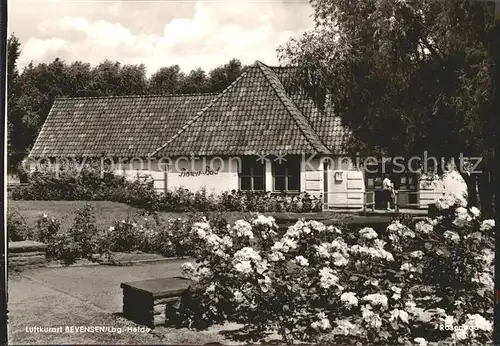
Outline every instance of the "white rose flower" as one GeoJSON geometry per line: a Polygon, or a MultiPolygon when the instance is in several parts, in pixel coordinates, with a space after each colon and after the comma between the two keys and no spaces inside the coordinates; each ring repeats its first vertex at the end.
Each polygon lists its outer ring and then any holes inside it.
{"type": "Polygon", "coordinates": [[[407,312],[403,310],[395,309],[390,312],[391,316],[389,320],[390,322],[398,320],[398,319],[405,323],[408,323],[409,316],[407,312]]]}
{"type": "Polygon", "coordinates": [[[450,315],[446,315],[444,319],[444,325],[447,326],[453,326],[455,323],[455,319],[454,317],[450,315]]]}
{"type": "Polygon", "coordinates": [[[237,220],[233,228],[234,233],[239,237],[245,237],[249,239],[253,239],[254,235],[252,231],[252,225],[246,221],[242,220],[237,220]]]}
{"type": "Polygon", "coordinates": [[[405,303],[405,307],[407,312],[413,313],[414,312],[416,308],[416,304],[412,301],[409,301],[405,303]]]}
{"type": "Polygon", "coordinates": [[[370,294],[363,297],[362,300],[370,302],[371,305],[376,306],[382,306],[383,308],[387,308],[388,306],[388,299],[386,295],[375,293],[377,294],[370,294]]]}
{"type": "Polygon", "coordinates": [[[337,325],[333,332],[336,334],[344,335],[346,336],[352,334],[354,335],[357,334],[359,328],[348,320],[346,319],[342,319],[344,320],[336,320],[335,323],[337,325]]]}
{"type": "Polygon", "coordinates": [[[349,246],[341,239],[337,239],[331,242],[331,246],[332,248],[344,253],[347,253],[349,249],[349,246]]]}
{"type": "Polygon", "coordinates": [[[334,285],[338,284],[339,279],[335,274],[335,273],[332,269],[328,267],[324,267],[319,271],[320,281],[320,287],[327,289],[334,285]]]}
{"type": "Polygon", "coordinates": [[[272,228],[276,228],[276,226],[275,219],[272,217],[267,217],[263,215],[258,215],[258,217],[251,222],[255,225],[261,225],[266,226],[272,228]]]}
{"type": "Polygon", "coordinates": [[[392,286],[391,289],[394,293],[392,297],[393,299],[398,300],[401,298],[401,290],[402,292],[401,288],[394,286],[392,286]]]}
{"type": "Polygon", "coordinates": [[[463,341],[463,340],[467,339],[468,335],[468,330],[465,328],[458,328],[453,330],[453,338],[459,341],[463,341]]]}
{"type": "Polygon", "coordinates": [[[275,242],[275,243],[271,248],[271,250],[276,251],[282,251],[284,249],[284,245],[283,243],[278,241],[279,242],[275,242]]]}
{"type": "Polygon", "coordinates": [[[419,338],[415,338],[414,341],[418,346],[426,346],[428,343],[426,339],[421,337],[417,337],[419,338]]]}
{"type": "Polygon", "coordinates": [[[327,229],[325,225],[317,221],[313,220],[312,220],[308,222],[309,226],[310,227],[315,230],[319,232],[322,232],[326,230],[327,229]]]}
{"type": "Polygon", "coordinates": [[[191,262],[187,262],[181,265],[181,270],[184,275],[192,275],[195,271],[195,269],[191,262]]]}
{"type": "Polygon", "coordinates": [[[347,306],[349,308],[353,306],[357,306],[358,304],[358,300],[356,297],[355,293],[351,292],[346,292],[341,295],[341,301],[345,303],[347,306]]]}
{"type": "Polygon", "coordinates": [[[386,244],[386,242],[384,240],[380,239],[376,239],[375,238],[374,243],[375,248],[380,249],[382,250],[386,244]]]}
{"type": "Polygon", "coordinates": [[[212,283],[207,287],[206,292],[207,293],[211,293],[215,292],[216,288],[215,284],[213,283],[212,283]]]}
{"type": "Polygon", "coordinates": [[[486,231],[491,229],[495,227],[495,220],[493,219],[486,219],[488,220],[484,220],[481,225],[480,228],[481,231],[486,231]]]}
{"type": "Polygon", "coordinates": [[[480,210],[476,207],[474,206],[470,208],[470,211],[475,218],[478,218],[480,215],[480,210]]]}
{"type": "Polygon", "coordinates": [[[361,229],[359,232],[360,237],[368,240],[373,239],[378,237],[378,235],[371,227],[368,227],[361,229]]]}
{"type": "Polygon", "coordinates": [[[411,257],[419,259],[423,258],[424,252],[420,250],[417,250],[410,253],[410,255],[411,257]]]}
{"type": "Polygon", "coordinates": [[[414,266],[412,264],[408,263],[405,263],[401,265],[400,269],[401,271],[410,272],[414,272],[416,270],[414,266]]]}
{"type": "Polygon", "coordinates": [[[458,243],[460,241],[460,237],[457,232],[447,230],[447,231],[444,232],[443,236],[448,239],[451,239],[453,242],[458,243]]]}
{"type": "Polygon", "coordinates": [[[212,273],[212,272],[209,268],[205,267],[203,267],[198,270],[198,275],[201,277],[209,277],[212,273]]]}
{"type": "Polygon", "coordinates": [[[478,329],[484,331],[489,332],[493,331],[493,322],[487,320],[482,316],[478,314],[467,314],[467,319],[466,324],[474,328],[471,329],[478,329]]]}
{"type": "Polygon", "coordinates": [[[424,221],[419,221],[415,226],[415,230],[420,233],[427,234],[431,233],[433,230],[434,226],[424,221]]]}
{"type": "Polygon", "coordinates": [[[321,244],[316,246],[315,245],[318,256],[322,258],[330,258],[330,248],[332,247],[331,244],[327,243],[325,243],[321,244]]]}
{"type": "Polygon", "coordinates": [[[278,251],[274,251],[270,253],[268,257],[270,261],[275,262],[277,262],[281,260],[283,260],[285,259],[284,254],[278,251]]]}
{"type": "Polygon", "coordinates": [[[331,233],[342,234],[341,230],[338,227],[332,226],[331,225],[327,227],[327,231],[331,233]]]}
{"type": "Polygon", "coordinates": [[[339,266],[346,266],[348,263],[348,259],[341,254],[342,253],[334,252],[332,256],[334,260],[334,265],[339,266]]]}
{"type": "Polygon", "coordinates": [[[326,316],[324,312],[318,314],[318,321],[311,323],[311,327],[315,329],[319,329],[326,330],[331,328],[331,326],[330,322],[326,316]]]}
{"type": "Polygon", "coordinates": [[[245,299],[245,298],[242,292],[237,290],[233,292],[235,302],[238,303],[242,303],[245,299]]]}
{"type": "Polygon", "coordinates": [[[236,270],[241,273],[246,274],[250,273],[252,271],[251,262],[252,261],[247,260],[246,261],[242,261],[235,264],[234,265],[235,270],[236,270]]]}
{"type": "Polygon", "coordinates": [[[294,260],[294,262],[301,266],[306,267],[310,264],[309,263],[308,261],[305,257],[301,256],[296,256],[294,260]]]}
{"type": "Polygon", "coordinates": [[[197,232],[197,236],[201,239],[203,239],[206,237],[206,233],[205,230],[201,229],[197,229],[196,232],[197,232]]]}
{"type": "Polygon", "coordinates": [[[292,250],[297,248],[298,247],[298,243],[292,239],[286,238],[284,240],[284,246],[283,252],[286,252],[292,249],[292,250]]]}

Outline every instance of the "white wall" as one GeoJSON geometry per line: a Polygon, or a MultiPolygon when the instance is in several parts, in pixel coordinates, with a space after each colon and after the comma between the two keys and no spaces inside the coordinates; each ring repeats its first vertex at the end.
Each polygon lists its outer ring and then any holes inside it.
{"type": "Polygon", "coordinates": [[[124,175],[130,180],[135,180],[138,176],[151,176],[154,180],[155,189],[159,192],[164,192],[165,188],[171,190],[182,187],[190,190],[194,192],[205,188],[207,192],[217,194],[229,190],[238,189],[238,161],[234,159],[212,160],[209,158],[201,158],[193,161],[189,158],[175,160],[166,165],[165,163],[157,160],[145,161],[142,163],[138,161],[120,165],[115,165],[115,170],[116,174],[124,175]]]}
{"type": "Polygon", "coordinates": [[[458,171],[453,170],[440,177],[429,177],[423,174],[420,180],[419,193],[419,202],[421,208],[426,208],[428,204],[432,204],[438,197],[444,193],[453,193],[467,195],[467,186],[465,182],[458,171]]]}
{"type": "Polygon", "coordinates": [[[196,162],[193,166],[191,162],[180,162],[178,167],[171,167],[167,175],[167,189],[173,189],[183,187],[192,191],[197,191],[205,187],[208,193],[218,194],[228,190],[239,189],[238,166],[238,160],[232,160],[224,159],[211,162],[196,162]],[[204,174],[207,170],[207,163],[210,167],[208,174],[204,174]],[[184,168],[186,173],[181,173],[184,168]]]}
{"type": "Polygon", "coordinates": [[[345,158],[342,160],[336,157],[324,157],[314,161],[313,167],[317,167],[317,169],[305,169],[305,190],[312,194],[327,194],[327,204],[333,208],[362,208],[364,199],[365,185],[362,171],[356,169],[351,160],[345,158]],[[325,175],[323,162],[328,162],[327,178],[326,186],[328,193],[324,191],[325,184],[324,177],[325,175]]]}

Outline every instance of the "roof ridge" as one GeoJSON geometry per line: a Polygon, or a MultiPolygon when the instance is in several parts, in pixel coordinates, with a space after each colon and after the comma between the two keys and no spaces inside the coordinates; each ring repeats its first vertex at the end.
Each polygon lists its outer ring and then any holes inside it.
{"type": "Polygon", "coordinates": [[[160,97],[193,96],[215,96],[220,93],[193,93],[183,94],[179,93],[177,94],[158,94],[124,95],[119,95],[115,96],[111,95],[103,96],[93,96],[71,97],[56,97],[55,100],[77,100],[82,99],[80,100],[87,99],[107,99],[130,98],[141,98],[156,97],[160,97]]]}
{"type": "Polygon", "coordinates": [[[234,85],[238,82],[247,74],[248,74],[251,69],[252,71],[252,67],[250,67],[239,76],[225,89],[220,93],[205,107],[200,111],[191,119],[175,134],[164,144],[152,152],[147,156],[153,156],[163,149],[171,143],[177,138],[188,128],[195,122],[203,116],[206,111],[210,108],[221,98],[230,90],[234,87],[234,85]]]}
{"type": "Polygon", "coordinates": [[[302,113],[295,104],[289,97],[284,87],[279,79],[272,70],[272,68],[257,60],[256,64],[262,72],[269,83],[275,92],[278,98],[296,123],[302,133],[307,140],[318,152],[323,153],[330,154],[331,152],[321,140],[319,136],[302,113]],[[272,74],[276,77],[276,81],[272,81],[269,74],[272,74]],[[277,86],[283,88],[283,93],[281,93],[277,90],[277,86]],[[288,103],[282,98],[286,97],[288,103]],[[265,69],[269,69],[266,72],[265,69]]]}

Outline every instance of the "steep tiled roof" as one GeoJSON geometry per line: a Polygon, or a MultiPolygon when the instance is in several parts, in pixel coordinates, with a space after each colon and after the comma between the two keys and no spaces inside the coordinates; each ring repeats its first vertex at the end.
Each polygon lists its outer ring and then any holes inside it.
{"type": "Polygon", "coordinates": [[[348,132],[329,108],[321,112],[306,93],[290,86],[296,85],[295,70],[289,67],[271,67],[257,62],[219,95],[211,94],[76,98],[65,98],[56,100],[29,156],[36,157],[79,156],[147,156],[153,154],[157,156],[195,155],[240,155],[261,153],[270,154],[330,153],[343,154],[342,144],[348,132]]]}
{"type": "Polygon", "coordinates": [[[292,67],[271,67],[281,82],[290,98],[308,121],[313,129],[318,135],[326,146],[335,154],[345,154],[344,144],[350,133],[348,129],[342,125],[340,117],[336,117],[333,112],[332,107],[327,104],[324,110],[321,112],[312,99],[301,88],[297,86],[296,68],[292,67]]]}
{"type": "Polygon", "coordinates": [[[289,98],[279,80],[270,68],[258,62],[244,73],[205,108],[192,119],[170,140],[151,154],[160,156],[167,155],[173,156],[194,153],[198,155],[244,155],[261,153],[276,154],[330,153],[301,112],[289,98]]]}
{"type": "Polygon", "coordinates": [[[57,99],[54,103],[30,154],[31,157],[92,156],[145,156],[152,151],[170,139],[182,126],[185,122],[209,103],[217,95],[213,94],[194,94],[192,95],[134,96],[124,97],[66,98],[57,99]]]}

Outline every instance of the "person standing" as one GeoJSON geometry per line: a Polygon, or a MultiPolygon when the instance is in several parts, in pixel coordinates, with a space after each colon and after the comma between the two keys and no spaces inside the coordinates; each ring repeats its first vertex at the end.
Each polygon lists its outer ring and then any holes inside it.
{"type": "Polygon", "coordinates": [[[385,174],[385,177],[382,183],[383,195],[383,199],[387,206],[387,211],[392,211],[391,206],[393,198],[394,192],[394,185],[390,178],[389,174],[385,174]]]}

